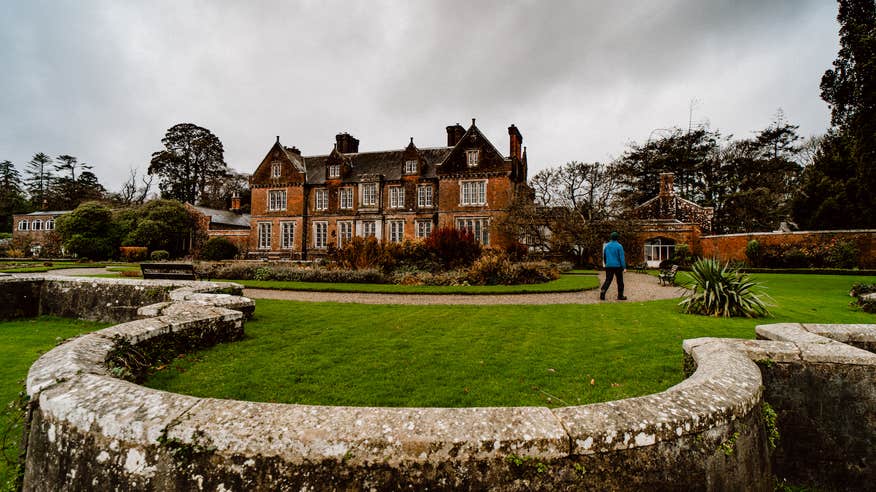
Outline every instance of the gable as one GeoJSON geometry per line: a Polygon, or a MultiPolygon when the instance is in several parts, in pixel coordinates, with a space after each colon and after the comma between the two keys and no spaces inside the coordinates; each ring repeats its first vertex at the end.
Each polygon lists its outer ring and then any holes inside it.
{"type": "Polygon", "coordinates": [[[281,144],[278,139],[268,152],[254,172],[251,179],[252,186],[277,186],[286,183],[299,183],[304,182],[306,173],[302,158],[292,149],[287,149],[281,144]],[[280,175],[278,178],[272,174],[275,165],[279,167],[280,175]]]}
{"type": "Polygon", "coordinates": [[[472,125],[459,140],[445,159],[438,167],[437,171],[439,175],[449,174],[499,172],[510,172],[512,167],[511,160],[505,158],[474,124],[474,119],[472,125]],[[469,167],[468,158],[468,152],[478,151],[478,165],[469,167]]]}

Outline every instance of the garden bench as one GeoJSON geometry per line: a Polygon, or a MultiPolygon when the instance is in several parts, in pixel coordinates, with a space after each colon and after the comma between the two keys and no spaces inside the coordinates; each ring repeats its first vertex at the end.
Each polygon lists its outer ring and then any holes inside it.
{"type": "Polygon", "coordinates": [[[196,277],[193,265],[188,263],[141,263],[140,268],[144,279],[160,279],[183,280],[196,280],[196,277]]]}
{"type": "Polygon", "coordinates": [[[677,273],[678,269],[678,265],[672,265],[670,269],[661,271],[658,276],[658,279],[662,286],[675,285],[675,280],[677,273]]]}
{"type": "Polygon", "coordinates": [[[648,265],[647,262],[643,262],[636,264],[633,268],[633,270],[637,273],[644,273],[647,269],[648,265]]]}

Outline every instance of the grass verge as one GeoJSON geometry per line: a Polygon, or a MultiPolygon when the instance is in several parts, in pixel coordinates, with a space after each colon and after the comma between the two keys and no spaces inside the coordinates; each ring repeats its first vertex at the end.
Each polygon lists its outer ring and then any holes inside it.
{"type": "Polygon", "coordinates": [[[564,406],[619,399],[661,391],[683,380],[681,340],[703,336],[753,338],[756,324],[783,322],[874,323],[876,317],[849,306],[848,287],[855,281],[873,281],[872,277],[853,278],[832,276],[758,275],[774,298],[773,317],[759,320],[714,318],[682,314],[675,300],[594,305],[499,306],[403,306],[257,301],[256,318],[246,325],[247,337],[241,341],[190,354],[154,374],[147,383],[151,387],[199,396],[289,403],[370,406],[564,406]]]}

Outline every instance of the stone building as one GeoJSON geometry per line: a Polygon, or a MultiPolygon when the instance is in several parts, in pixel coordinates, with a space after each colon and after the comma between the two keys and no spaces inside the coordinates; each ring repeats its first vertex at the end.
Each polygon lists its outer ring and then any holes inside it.
{"type": "Polygon", "coordinates": [[[406,147],[395,150],[360,152],[358,139],[346,133],[338,134],[333,149],[326,155],[305,156],[296,148],[283,146],[278,138],[254,172],[251,181],[251,228],[249,255],[257,257],[284,257],[305,259],[325,254],[330,246],[339,247],[354,236],[371,237],[388,241],[423,238],[439,227],[468,228],[483,245],[502,248],[513,241],[500,232],[499,223],[517,194],[526,190],[527,162],[522,135],[514,124],[509,127],[509,155],[505,156],[477,129],[474,118],[468,130],[458,124],[446,127],[446,146],[418,148],[412,137],[406,147]]]}
{"type": "Polygon", "coordinates": [[[62,215],[68,214],[73,211],[67,210],[63,211],[39,211],[26,214],[15,214],[13,217],[13,244],[19,244],[28,245],[31,254],[38,256],[42,253],[44,249],[59,247],[57,236],[54,231],[55,227],[55,220],[62,215]]]}
{"type": "MultiPolygon", "coordinates": [[[[642,257],[649,267],[657,267],[661,261],[672,258],[677,244],[687,244],[692,252],[698,252],[702,249],[700,244],[701,236],[711,232],[714,209],[710,207],[704,207],[677,196],[674,190],[674,173],[661,173],[660,178],[660,190],[658,195],[635,208],[632,214],[637,219],[638,239],[643,246],[642,257]]],[[[639,255],[630,255],[633,259],[639,255]]]]}
{"type": "Polygon", "coordinates": [[[196,234],[205,240],[215,237],[222,237],[235,244],[241,252],[246,252],[249,248],[249,242],[251,226],[251,218],[250,214],[241,213],[240,200],[239,195],[232,196],[232,205],[230,210],[224,210],[192,205],[188,203],[184,204],[195,220],[196,234]]]}

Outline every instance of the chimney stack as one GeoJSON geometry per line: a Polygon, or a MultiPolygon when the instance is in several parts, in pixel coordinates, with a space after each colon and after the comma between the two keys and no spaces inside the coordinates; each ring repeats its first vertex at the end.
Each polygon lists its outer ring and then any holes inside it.
{"type": "Polygon", "coordinates": [[[336,135],[336,142],[339,153],[358,153],[359,140],[355,138],[351,135],[345,132],[340,134],[336,135]]]}
{"type": "Polygon", "coordinates": [[[231,199],[231,211],[234,212],[239,212],[241,208],[241,200],[240,196],[238,192],[234,192],[231,199]]]}
{"type": "Polygon", "coordinates": [[[521,150],[523,138],[520,132],[513,123],[508,129],[510,145],[509,157],[513,159],[516,158],[522,158],[521,150]]]}
{"type": "Polygon", "coordinates": [[[673,184],[674,182],[674,173],[660,173],[660,190],[659,195],[662,197],[669,197],[674,196],[673,184]]]}
{"type": "Polygon", "coordinates": [[[447,135],[447,146],[451,147],[455,146],[464,135],[466,130],[458,123],[454,125],[446,127],[447,135]]]}
{"type": "Polygon", "coordinates": [[[294,146],[290,149],[289,150],[290,152],[296,155],[301,156],[301,151],[296,147],[294,146]]]}

